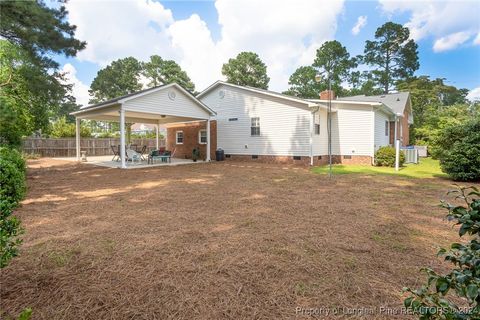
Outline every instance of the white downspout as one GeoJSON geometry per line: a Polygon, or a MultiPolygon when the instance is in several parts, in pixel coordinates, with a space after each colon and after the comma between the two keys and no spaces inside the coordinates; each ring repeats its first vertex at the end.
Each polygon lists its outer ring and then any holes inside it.
{"type": "Polygon", "coordinates": [[[310,164],[312,167],[314,162],[313,155],[313,139],[314,121],[315,113],[313,112],[311,113],[310,124],[310,132],[309,143],[310,151],[309,149],[310,157],[310,164]]]}

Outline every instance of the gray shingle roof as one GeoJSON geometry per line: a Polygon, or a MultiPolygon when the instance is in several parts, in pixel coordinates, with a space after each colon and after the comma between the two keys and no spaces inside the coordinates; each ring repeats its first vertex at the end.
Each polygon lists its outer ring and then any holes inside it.
{"type": "Polygon", "coordinates": [[[382,103],[391,109],[393,112],[403,114],[408,101],[409,101],[409,92],[400,92],[398,93],[393,93],[381,95],[373,96],[368,96],[362,95],[346,97],[337,98],[337,100],[351,101],[372,102],[378,102],[382,103]]]}

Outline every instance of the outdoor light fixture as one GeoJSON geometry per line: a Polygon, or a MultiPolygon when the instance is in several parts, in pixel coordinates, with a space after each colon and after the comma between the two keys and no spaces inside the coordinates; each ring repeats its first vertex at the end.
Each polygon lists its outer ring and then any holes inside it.
{"type": "MultiPolygon", "coordinates": [[[[331,83],[330,71],[328,69],[321,73],[326,73],[327,77],[328,85],[328,106],[327,121],[328,143],[328,148],[329,168],[329,177],[332,177],[332,150],[331,129],[331,106],[332,102],[331,83]]],[[[320,72],[315,75],[315,80],[317,83],[321,82],[323,78],[320,72]]]]}

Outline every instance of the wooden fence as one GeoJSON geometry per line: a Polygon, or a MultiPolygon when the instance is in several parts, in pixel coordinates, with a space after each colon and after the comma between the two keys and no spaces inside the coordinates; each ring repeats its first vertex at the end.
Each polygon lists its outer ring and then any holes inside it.
{"type": "MultiPolygon", "coordinates": [[[[76,151],[75,138],[25,138],[23,142],[22,148],[25,153],[39,155],[42,157],[72,157],[76,156],[76,151]]],[[[87,151],[87,156],[92,156],[113,155],[111,148],[112,145],[117,146],[121,143],[119,138],[81,138],[80,146],[82,151],[87,151]]],[[[139,146],[147,145],[147,150],[153,150],[156,146],[156,139],[131,139],[131,144],[135,144],[139,146]]],[[[165,147],[165,140],[159,139],[160,147],[165,147]]]]}

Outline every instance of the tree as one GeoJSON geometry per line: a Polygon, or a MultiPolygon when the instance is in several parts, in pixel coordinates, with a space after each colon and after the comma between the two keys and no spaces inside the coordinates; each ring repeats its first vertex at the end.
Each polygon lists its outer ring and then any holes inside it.
{"type": "MultiPolygon", "coordinates": [[[[66,117],[62,117],[52,123],[51,136],[56,138],[60,138],[75,137],[76,135],[76,125],[67,121],[66,117]]],[[[90,137],[92,136],[90,128],[82,125],[80,128],[80,133],[81,137],[90,137]]]]}
{"type": "Polygon", "coordinates": [[[227,63],[222,66],[222,74],[227,77],[227,82],[229,82],[238,85],[255,87],[263,89],[268,89],[268,85],[270,80],[267,74],[267,68],[257,54],[252,52],[242,52],[235,58],[231,58],[227,63]]]}
{"type": "Polygon", "coordinates": [[[290,77],[288,82],[290,86],[288,90],[283,93],[285,94],[302,98],[319,98],[319,93],[327,88],[327,85],[324,83],[319,83],[315,81],[316,70],[311,66],[301,66],[295,70],[295,71],[290,77]]]}
{"type": "Polygon", "coordinates": [[[410,141],[414,142],[418,141],[425,142],[432,141],[431,137],[448,123],[458,123],[465,120],[465,117],[471,116],[470,109],[474,110],[467,105],[466,92],[469,90],[463,89],[459,89],[453,86],[445,85],[445,79],[439,78],[432,80],[427,76],[420,76],[401,81],[397,84],[397,90],[410,92],[413,109],[414,123],[411,128],[410,133],[410,141]]]}
{"type": "Polygon", "coordinates": [[[30,55],[31,59],[38,65],[48,68],[57,68],[59,65],[48,56],[52,54],[58,54],[67,56],[75,56],[77,52],[85,48],[86,43],[74,38],[76,26],[70,24],[66,21],[68,13],[63,5],[57,9],[47,7],[43,1],[0,1],[0,10],[1,14],[0,25],[0,36],[13,44],[17,45],[30,55]]]}
{"type": "Polygon", "coordinates": [[[195,90],[195,86],[185,71],[183,71],[179,65],[175,61],[171,60],[163,60],[159,55],[152,55],[149,62],[144,63],[143,68],[142,74],[150,81],[148,86],[153,87],[174,82],[180,85],[184,88],[192,92],[195,90]]]}
{"type": "Polygon", "coordinates": [[[345,47],[335,40],[326,42],[316,51],[316,57],[312,67],[319,68],[327,73],[324,75],[325,81],[328,73],[330,77],[332,89],[339,94],[341,94],[343,90],[342,85],[341,87],[342,82],[348,78],[351,69],[357,67],[357,62],[355,58],[350,58],[350,55],[345,47]]]}
{"type": "Polygon", "coordinates": [[[374,76],[375,82],[383,89],[384,93],[389,93],[398,80],[404,80],[412,76],[415,71],[419,68],[417,45],[413,39],[409,39],[410,34],[409,29],[393,22],[387,22],[376,30],[374,41],[366,41],[363,60],[367,65],[373,66],[375,70],[371,71],[374,76]]]}
{"type": "Polygon", "coordinates": [[[136,59],[132,57],[125,58],[114,61],[109,65],[103,69],[99,70],[90,87],[89,93],[94,97],[90,101],[90,103],[97,103],[135,92],[143,88],[139,80],[142,69],[141,63],[136,59]]]}
{"type": "MultiPolygon", "coordinates": [[[[36,130],[48,131],[49,123],[49,119],[54,117],[61,105],[65,102],[71,86],[63,84],[63,74],[54,71],[48,70],[31,59],[31,56],[19,47],[5,40],[0,40],[0,58],[2,62],[0,65],[0,83],[1,93],[4,98],[2,102],[2,110],[9,114],[15,114],[21,117],[18,121],[19,127],[15,132],[22,135],[27,135],[36,130]]],[[[0,115],[3,120],[5,115],[0,115]]],[[[11,138],[13,132],[9,132],[11,138]]],[[[19,140],[21,136],[15,139],[19,140]]]]}

